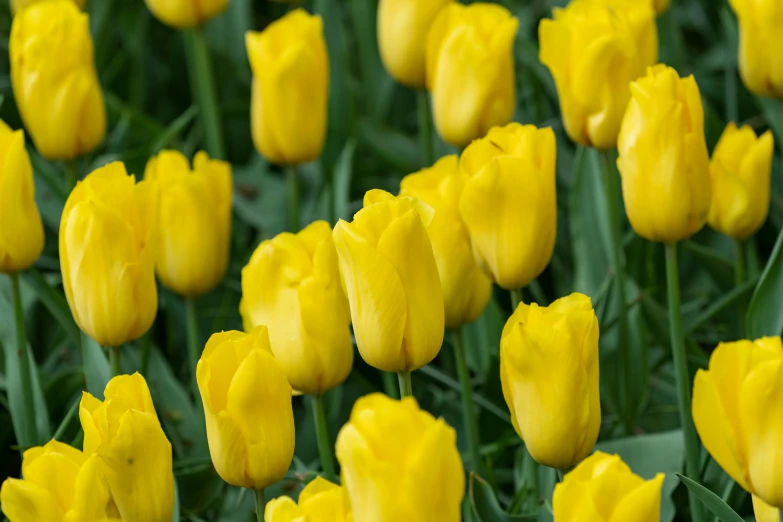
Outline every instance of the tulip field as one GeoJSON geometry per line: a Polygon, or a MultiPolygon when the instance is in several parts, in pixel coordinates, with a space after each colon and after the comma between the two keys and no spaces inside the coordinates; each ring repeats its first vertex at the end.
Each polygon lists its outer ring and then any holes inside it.
{"type": "Polygon", "coordinates": [[[0,522],[783,522],[783,16],[780,0],[0,0],[0,522]]]}

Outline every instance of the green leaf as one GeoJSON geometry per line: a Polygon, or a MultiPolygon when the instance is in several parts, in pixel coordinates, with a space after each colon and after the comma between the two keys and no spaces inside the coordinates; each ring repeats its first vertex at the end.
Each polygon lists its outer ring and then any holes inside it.
{"type": "Polygon", "coordinates": [[[156,154],[162,150],[167,148],[171,148],[174,141],[182,132],[194,119],[198,113],[198,106],[192,105],[173,121],[153,144],[151,148],[151,154],[156,154]]]}
{"type": "Polygon", "coordinates": [[[783,316],[780,312],[783,307],[783,230],[781,230],[776,241],[773,251],[763,272],[749,304],[746,319],[746,330],[748,338],[755,339],[765,336],[777,336],[783,332],[783,316]]]}
{"type": "Polygon", "coordinates": [[[479,522],[491,522],[536,521],[538,517],[534,514],[524,515],[511,515],[505,512],[500,505],[492,488],[487,482],[477,475],[471,472],[470,476],[469,493],[471,503],[475,514],[479,522]]]}
{"type": "Polygon", "coordinates": [[[82,361],[87,391],[94,396],[103,400],[103,392],[111,377],[111,373],[105,350],[96,342],[86,334],[81,333],[81,343],[82,361]]]}
{"type": "Polygon", "coordinates": [[[416,140],[407,135],[364,117],[359,123],[359,134],[368,145],[381,157],[400,171],[407,174],[418,170],[421,164],[419,149],[416,140]]]}
{"type": "Polygon", "coordinates": [[[80,342],[80,331],[74,320],[67,302],[64,296],[49,284],[44,276],[34,267],[20,274],[25,283],[34,289],[37,297],[49,312],[60,325],[71,340],[74,346],[78,346],[80,342]]]}
{"type": "Polygon", "coordinates": [[[677,476],[690,491],[696,495],[699,499],[709,510],[714,515],[722,522],[744,522],[744,519],[740,516],[717,495],[691,479],[677,472],[677,476]]]}
{"type": "Polygon", "coordinates": [[[356,140],[350,139],[346,144],[339,156],[335,166],[334,177],[334,202],[337,219],[350,219],[350,193],[353,170],[354,155],[356,148],[356,140]]]}

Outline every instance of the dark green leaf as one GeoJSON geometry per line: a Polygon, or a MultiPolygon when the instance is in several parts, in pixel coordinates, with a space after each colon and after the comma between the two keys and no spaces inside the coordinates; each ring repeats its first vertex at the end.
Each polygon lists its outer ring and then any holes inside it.
{"type": "Polygon", "coordinates": [[[763,272],[749,304],[746,319],[746,330],[749,338],[754,339],[765,336],[779,336],[783,330],[783,314],[779,312],[783,309],[783,229],[779,234],[772,253],[763,272]]]}
{"type": "Polygon", "coordinates": [[[469,494],[472,506],[475,514],[479,522],[502,522],[525,521],[532,522],[537,520],[536,514],[526,515],[509,515],[501,507],[491,486],[479,476],[472,473],[470,475],[469,494]]]}
{"type": "Polygon", "coordinates": [[[91,338],[85,334],[81,332],[81,347],[83,368],[85,377],[87,391],[99,399],[103,399],[103,393],[106,386],[111,377],[110,369],[105,350],[91,338]]]}
{"type": "Polygon", "coordinates": [[[334,171],[334,203],[337,219],[351,220],[349,205],[350,199],[350,192],[353,169],[353,162],[356,145],[355,140],[351,139],[346,144],[339,156],[334,171]]]}
{"type": "Polygon", "coordinates": [[[741,517],[719,497],[708,489],[689,478],[681,474],[677,473],[678,477],[688,489],[696,495],[699,499],[709,510],[713,514],[722,522],[744,522],[744,519],[741,517]]]}
{"type": "Polygon", "coordinates": [[[33,267],[27,271],[23,272],[21,276],[25,283],[35,290],[37,297],[42,303],[67,334],[74,346],[78,346],[80,342],[80,332],[78,327],[74,321],[69,307],[64,295],[51,286],[40,272],[33,267]]]}

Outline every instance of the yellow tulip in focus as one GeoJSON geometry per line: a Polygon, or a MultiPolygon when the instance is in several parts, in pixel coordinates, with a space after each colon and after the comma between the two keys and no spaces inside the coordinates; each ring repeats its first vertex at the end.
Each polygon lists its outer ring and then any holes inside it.
{"type": "MultiPolygon", "coordinates": [[[[49,1],[47,0],[10,0],[10,5],[13,12],[15,13],[28,6],[42,1],[49,1]]],[[[70,0],[75,4],[81,9],[83,10],[86,4],[86,0],[70,0]]]]}
{"type": "Polygon", "coordinates": [[[65,294],[75,321],[83,331],[101,345],[116,347],[141,336],[152,326],[157,310],[158,301],[154,269],[155,221],[158,210],[158,195],[155,185],[144,181],[136,184],[134,176],[128,175],[122,162],[115,162],[94,171],[75,187],[66,201],[61,220],[59,234],[60,263],[65,294]]]}
{"type": "Polygon", "coordinates": [[[419,201],[406,197],[395,197],[381,190],[371,190],[364,196],[364,207],[355,216],[351,223],[341,220],[335,226],[333,234],[341,271],[349,302],[353,327],[358,349],[363,359],[373,367],[389,372],[407,372],[421,368],[435,358],[442,344],[444,332],[444,308],[438,270],[426,227],[432,219],[432,209],[419,201]]]}
{"type": "Polygon", "coordinates": [[[783,54],[783,40],[780,35],[780,30],[783,25],[783,4],[778,0],[729,0],[730,4],[737,16],[740,28],[739,61],[739,70],[745,85],[753,94],[783,98],[783,69],[780,58],[783,54]]]}
{"type": "Polygon", "coordinates": [[[52,0],[33,4],[19,12],[13,19],[9,44],[11,78],[14,96],[24,124],[38,151],[48,160],[68,160],[90,152],[103,141],[106,128],[106,115],[101,89],[95,69],[88,15],[81,12],[72,0],[52,0]]]}
{"type": "Polygon", "coordinates": [[[228,5],[229,0],[145,0],[147,7],[154,16],[163,23],[173,28],[182,29],[195,27],[204,23],[222,13],[228,5]]]}
{"type": "Polygon", "coordinates": [[[271,500],[266,506],[264,516],[265,522],[353,522],[349,499],[344,488],[330,482],[322,477],[318,476],[304,487],[300,493],[298,506],[291,498],[284,496],[271,500]]]}
{"type": "Polygon", "coordinates": [[[618,140],[619,157],[617,163],[621,176],[626,211],[631,224],[637,234],[648,240],[672,243],[689,237],[701,229],[706,221],[711,201],[711,187],[708,156],[704,133],[704,117],[700,91],[693,76],[681,79],[674,69],[661,64],[648,69],[646,76],[631,84],[632,97],[625,114],[618,140]]]}
{"type": "Polygon", "coordinates": [[[491,296],[492,282],[481,270],[476,263],[473,256],[470,237],[459,213],[459,202],[464,186],[469,179],[467,175],[460,171],[457,155],[443,157],[433,166],[407,176],[401,181],[400,194],[418,199],[431,206],[434,210],[433,218],[427,229],[432,245],[442,287],[445,311],[445,323],[447,327],[456,327],[473,321],[481,315],[491,296]]]}
{"type": "Polygon", "coordinates": [[[415,399],[408,397],[398,401],[376,392],[357,400],[353,407],[349,421],[341,430],[336,441],[336,454],[341,466],[343,483],[351,500],[354,519],[363,522],[457,522],[461,520],[461,508],[465,482],[463,465],[457,448],[455,431],[443,421],[420,409],[415,399]]]}
{"type": "Polygon", "coordinates": [[[553,497],[554,521],[559,522],[656,522],[660,521],[661,493],[664,475],[660,473],[650,480],[646,481],[632,472],[619,456],[596,452],[565,476],[563,481],[555,486],[553,497]]]}
{"type": "Polygon", "coordinates": [[[655,13],[651,6],[637,0],[574,0],[565,9],[555,8],[553,20],[545,19],[539,24],[540,61],[550,69],[558,90],[565,129],[572,140],[583,145],[603,149],[615,148],[624,112],[630,98],[629,83],[643,75],[647,67],[657,63],[658,43],[655,13]]]}
{"type": "Polygon", "coordinates": [[[752,496],[752,501],[756,522],[781,522],[780,511],[778,509],[768,505],[759,498],[755,496],[752,496]]]}
{"type": "Polygon", "coordinates": [[[99,470],[105,478],[121,519],[126,522],[171,522],[175,497],[172,464],[172,448],[161,427],[145,380],[139,373],[131,375],[122,375],[112,378],[104,390],[104,402],[85,392],[81,400],[79,415],[84,434],[84,451],[86,455],[96,455],[100,458],[99,470]]]}
{"type": "Polygon", "coordinates": [[[441,10],[429,32],[426,50],[426,81],[428,90],[432,92],[433,114],[436,130],[446,142],[461,148],[482,135],[494,126],[503,125],[511,121],[515,110],[516,98],[513,46],[518,27],[518,19],[500,5],[478,2],[467,6],[454,2],[441,10]]]}
{"type": "Polygon", "coordinates": [[[197,367],[197,381],[205,413],[208,441],[213,464],[220,477],[231,485],[259,490],[280,481],[288,470],[294,454],[294,423],[292,405],[292,389],[286,378],[284,366],[272,356],[267,329],[261,325],[248,334],[234,331],[213,334],[207,343],[197,367]]]}
{"type": "Polygon", "coordinates": [[[551,128],[538,129],[534,126],[513,123],[501,128],[493,128],[485,138],[473,142],[464,152],[460,161],[460,167],[470,178],[465,185],[460,202],[460,213],[469,231],[476,261],[504,289],[516,289],[524,287],[539,275],[549,263],[553,252],[556,234],[556,184],[555,175],[556,153],[555,135],[551,128]]]}
{"type": "Polygon", "coordinates": [[[268,26],[263,32],[247,32],[246,37],[246,46],[253,75],[251,109],[251,128],[253,142],[257,151],[272,163],[287,165],[309,162],[319,157],[323,147],[326,132],[329,83],[329,64],[321,17],[308,15],[303,9],[296,9],[268,26]]]}
{"type": "Polygon", "coordinates": [[[733,122],[727,125],[713,153],[710,164],[710,170],[712,178],[712,200],[708,220],[711,227],[733,238],[742,240],[754,234],[766,220],[770,203],[770,193],[772,158],[774,150],[774,138],[769,130],[758,138],[750,125],[738,129],[733,122]]]}
{"type": "Polygon", "coordinates": [[[204,152],[196,153],[192,171],[186,158],[179,151],[163,151],[150,159],[146,166],[144,178],[158,185],[160,196],[160,208],[157,223],[159,232],[156,253],[156,266],[158,275],[165,286],[178,294],[189,297],[201,295],[214,289],[222,280],[227,268],[230,247],[233,188],[230,163],[212,159],[204,152]]]}

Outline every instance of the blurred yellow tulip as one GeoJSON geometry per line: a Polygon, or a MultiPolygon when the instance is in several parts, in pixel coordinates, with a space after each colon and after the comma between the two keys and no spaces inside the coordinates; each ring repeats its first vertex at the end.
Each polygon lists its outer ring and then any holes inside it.
{"type": "Polygon", "coordinates": [[[648,69],[646,76],[631,84],[632,97],[625,114],[618,141],[619,156],[617,163],[621,176],[626,211],[631,224],[637,234],[648,240],[672,243],[689,237],[701,229],[707,218],[711,200],[711,187],[708,156],[704,133],[704,117],[700,91],[693,76],[681,79],[674,69],[661,64],[648,69]]]}
{"type": "Polygon", "coordinates": [[[229,0],[145,0],[146,5],[152,14],[161,22],[173,28],[181,29],[190,28],[200,25],[221,14],[228,7],[229,0]]]}
{"type": "MultiPolygon", "coordinates": [[[[11,11],[15,13],[28,6],[42,1],[50,1],[48,0],[10,0],[11,11]]],[[[75,4],[81,9],[83,10],[86,4],[86,0],[70,0],[75,4]]]]}
{"type": "Polygon", "coordinates": [[[409,197],[395,197],[381,190],[371,190],[364,196],[364,208],[357,213],[351,223],[341,220],[335,226],[333,234],[341,271],[349,302],[353,327],[358,349],[363,359],[373,367],[390,372],[406,372],[421,368],[435,358],[442,344],[444,332],[444,311],[441,287],[433,250],[426,228],[432,218],[432,208],[409,197]]]}
{"type": "Polygon", "coordinates": [[[429,32],[426,50],[426,81],[428,90],[432,92],[433,115],[437,131],[446,142],[460,148],[483,135],[492,127],[508,123],[514,115],[516,98],[513,46],[518,27],[518,19],[500,5],[477,2],[467,6],[452,2],[440,11],[429,32]]]}
{"type": "Polygon", "coordinates": [[[322,152],[327,126],[327,109],[329,85],[329,63],[323,31],[323,23],[320,16],[311,16],[302,9],[296,9],[268,26],[262,33],[249,31],[246,35],[246,46],[253,75],[251,109],[251,127],[253,143],[258,152],[272,163],[284,165],[304,163],[317,159],[322,152]]]}
{"type": "Polygon", "coordinates": [[[456,444],[456,432],[443,421],[420,409],[415,399],[408,397],[398,401],[379,393],[362,397],[354,404],[349,422],[342,428],[337,438],[336,451],[342,470],[343,483],[350,498],[355,520],[365,522],[457,522],[461,520],[461,505],[464,494],[464,469],[456,444]]]}
{"type": "Polygon", "coordinates": [[[291,498],[284,496],[271,500],[266,506],[264,516],[265,522],[353,522],[353,518],[348,497],[344,488],[330,482],[322,477],[318,476],[304,487],[300,493],[298,506],[291,498]]]}
{"type": "Polygon", "coordinates": [[[465,185],[460,202],[460,213],[469,231],[477,264],[504,289],[516,289],[524,287],[539,275],[549,263],[553,252],[556,234],[556,184],[555,175],[556,153],[555,135],[551,128],[538,129],[534,126],[512,123],[502,128],[493,128],[485,138],[473,142],[464,152],[460,161],[460,167],[470,178],[465,185]]]}
{"type": "Polygon", "coordinates": [[[52,0],[33,4],[19,12],[13,19],[9,44],[11,78],[14,96],[24,124],[38,151],[48,160],[68,160],[90,152],[103,141],[106,128],[106,115],[101,89],[95,69],[88,15],[81,12],[72,0],[52,0]]]}
{"type": "Polygon", "coordinates": [[[783,98],[783,67],[779,59],[783,54],[783,39],[780,35],[780,31],[783,26],[783,4],[778,0],[729,0],[730,5],[738,17],[740,32],[739,57],[739,71],[746,87],[755,94],[783,98]]]}

